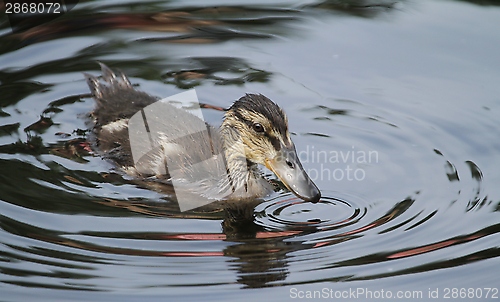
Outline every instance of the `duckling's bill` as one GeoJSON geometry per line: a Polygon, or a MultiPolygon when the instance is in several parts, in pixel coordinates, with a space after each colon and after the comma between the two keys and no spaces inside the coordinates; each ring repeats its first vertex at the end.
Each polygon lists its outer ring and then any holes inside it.
{"type": "Polygon", "coordinates": [[[310,201],[315,203],[319,201],[321,197],[321,194],[318,188],[310,178],[302,166],[296,152],[293,142],[290,146],[286,146],[282,145],[280,150],[274,158],[265,160],[265,166],[273,172],[283,183],[288,189],[300,198],[306,201],[310,201]]]}

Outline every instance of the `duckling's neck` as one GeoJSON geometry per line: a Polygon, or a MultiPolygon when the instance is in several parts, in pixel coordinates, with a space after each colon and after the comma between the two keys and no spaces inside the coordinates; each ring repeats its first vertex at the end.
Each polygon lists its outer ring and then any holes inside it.
{"type": "Polygon", "coordinates": [[[255,177],[254,172],[256,164],[247,161],[245,150],[239,131],[226,123],[223,123],[220,130],[222,140],[222,144],[226,161],[227,168],[229,173],[230,179],[234,186],[238,187],[242,185],[248,178],[255,177]]]}
{"type": "Polygon", "coordinates": [[[220,128],[220,132],[222,140],[222,144],[225,156],[228,173],[228,180],[227,185],[232,187],[233,194],[231,194],[231,198],[255,198],[262,197],[268,194],[272,191],[273,187],[267,180],[263,178],[257,164],[252,162],[247,159],[245,151],[245,147],[238,130],[224,121],[220,128]]]}

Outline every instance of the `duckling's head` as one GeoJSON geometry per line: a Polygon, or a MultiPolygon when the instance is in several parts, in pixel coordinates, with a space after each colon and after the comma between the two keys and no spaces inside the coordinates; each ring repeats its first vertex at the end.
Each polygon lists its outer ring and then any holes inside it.
{"type": "Polygon", "coordinates": [[[265,96],[258,94],[246,94],[232,105],[226,113],[221,129],[231,129],[229,139],[230,143],[237,145],[250,164],[260,164],[265,166],[273,172],[284,184],[287,188],[303,200],[316,202],[320,199],[321,195],[316,185],[312,182],[303,168],[297,154],[288,129],[288,123],[286,115],[280,107],[265,96]]]}

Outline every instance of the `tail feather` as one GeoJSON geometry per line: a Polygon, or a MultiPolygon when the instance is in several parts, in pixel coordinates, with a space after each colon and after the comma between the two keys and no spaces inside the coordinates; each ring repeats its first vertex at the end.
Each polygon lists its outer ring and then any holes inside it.
{"type": "Polygon", "coordinates": [[[120,87],[124,89],[129,88],[129,89],[133,89],[131,84],[128,78],[125,74],[120,71],[113,72],[111,69],[104,64],[100,62],[99,63],[101,69],[104,81],[106,81],[110,86],[111,87],[120,87]]]}

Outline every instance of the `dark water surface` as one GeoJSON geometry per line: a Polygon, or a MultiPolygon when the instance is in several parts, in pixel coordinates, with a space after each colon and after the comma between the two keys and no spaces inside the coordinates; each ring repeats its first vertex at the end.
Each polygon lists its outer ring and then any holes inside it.
{"type": "MultiPolygon", "coordinates": [[[[498,299],[500,257],[500,124],[500,1],[303,1],[289,2],[159,1],[81,1],[72,11],[54,21],[12,32],[5,14],[0,19],[0,301],[56,300],[109,301],[185,298],[195,301],[233,301],[237,299],[286,301],[319,291],[326,299],[354,291],[348,298],[361,301],[404,294],[408,300],[426,300],[431,296],[479,300],[498,299]],[[304,203],[289,193],[279,193],[247,207],[242,219],[222,210],[180,213],[176,204],[159,193],[137,187],[105,161],[87,152],[85,140],[89,128],[86,117],[94,106],[82,73],[100,74],[97,60],[124,71],[140,89],[163,98],[195,87],[200,101],[225,108],[248,91],[265,94],[286,109],[302,164],[324,194],[319,204],[304,203]]],[[[212,124],[219,124],[223,113],[207,109],[205,115],[212,124]]]]}

